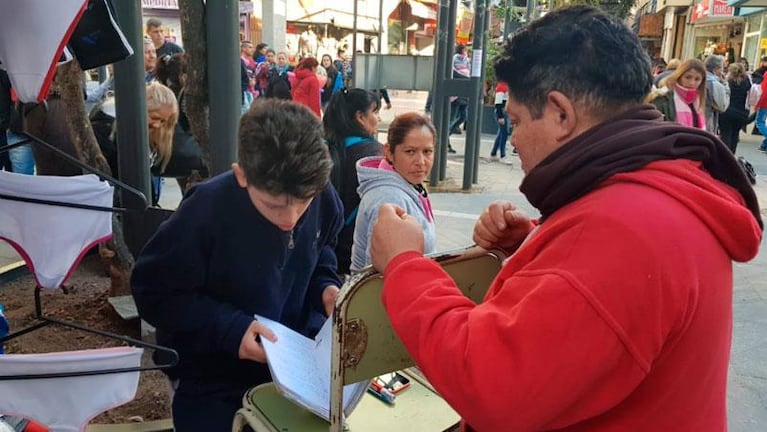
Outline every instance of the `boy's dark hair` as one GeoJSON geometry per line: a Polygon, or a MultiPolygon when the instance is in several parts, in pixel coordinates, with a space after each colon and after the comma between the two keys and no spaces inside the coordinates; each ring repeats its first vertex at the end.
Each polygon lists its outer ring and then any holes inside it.
{"type": "Polygon", "coordinates": [[[256,188],[274,195],[287,195],[301,199],[308,199],[318,194],[328,185],[332,166],[332,162],[322,138],[322,127],[316,115],[303,105],[281,100],[259,98],[253,104],[249,111],[244,114],[240,121],[238,152],[238,163],[243,170],[249,184],[256,188]]]}
{"type": "Polygon", "coordinates": [[[494,66],[497,77],[508,84],[511,99],[526,106],[535,119],[542,115],[548,94],[553,91],[559,91],[575,102],[583,104],[597,116],[605,118],[644,101],[652,86],[651,63],[637,36],[624,23],[591,6],[578,5],[553,11],[514,34],[506,44],[502,53],[496,58],[494,66]]]}
{"type": "Polygon", "coordinates": [[[370,135],[356,119],[356,112],[365,112],[372,107],[376,110],[380,109],[380,98],[374,93],[367,90],[356,88],[349,89],[344,88],[332,95],[329,101],[324,114],[323,121],[325,133],[325,137],[329,142],[342,145],[345,138],[351,136],[356,136],[365,137],[370,135]]]}

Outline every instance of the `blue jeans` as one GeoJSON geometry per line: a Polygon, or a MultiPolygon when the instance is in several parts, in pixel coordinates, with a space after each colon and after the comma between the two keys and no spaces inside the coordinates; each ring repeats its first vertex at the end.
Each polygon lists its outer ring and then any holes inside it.
{"type": "Polygon", "coordinates": [[[757,115],[755,120],[756,126],[761,134],[762,134],[763,138],[762,144],[760,146],[759,150],[767,150],[767,109],[761,108],[757,110],[757,115]]]}
{"type": "Polygon", "coordinates": [[[506,156],[506,143],[508,139],[509,135],[509,121],[508,114],[504,112],[503,122],[502,126],[500,123],[494,145],[491,151],[491,157],[496,156],[500,151],[500,157],[503,158],[506,156]]]}
{"type": "MultiPolygon", "coordinates": [[[[35,163],[30,143],[11,149],[9,152],[9,156],[11,163],[13,172],[21,174],[34,175],[35,163]]],[[[16,134],[10,131],[7,131],[7,144],[15,144],[20,142],[27,141],[27,137],[16,134]]]]}
{"type": "Polygon", "coordinates": [[[454,130],[459,130],[460,126],[467,120],[467,115],[468,105],[465,101],[459,98],[451,103],[451,119],[449,131],[449,134],[452,134],[454,130]]]}
{"type": "Polygon", "coordinates": [[[159,201],[162,189],[162,185],[164,181],[163,177],[159,177],[151,176],[151,205],[155,207],[159,206],[159,201]]]}

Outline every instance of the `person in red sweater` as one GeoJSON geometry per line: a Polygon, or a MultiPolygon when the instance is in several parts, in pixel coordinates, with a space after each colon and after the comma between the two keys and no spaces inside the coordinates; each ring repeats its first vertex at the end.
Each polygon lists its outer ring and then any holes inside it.
{"type": "Polygon", "coordinates": [[[319,64],[315,57],[306,57],[300,61],[296,68],[295,72],[296,82],[292,89],[292,97],[293,101],[307,106],[319,117],[321,117],[321,90],[319,80],[316,74],[319,64]]]}
{"type": "Polygon", "coordinates": [[[381,205],[370,248],[373,265],[384,275],[383,304],[398,336],[430,382],[462,417],[466,431],[726,431],[726,388],[732,324],[733,261],[748,261],[757,254],[763,227],[756,196],[731,152],[712,134],[664,121],[654,106],[642,104],[651,87],[650,61],[635,34],[621,22],[589,5],[557,9],[518,32],[495,61],[496,75],[510,87],[507,109],[513,128],[512,137],[526,175],[520,189],[541,214],[535,221],[510,202],[497,201],[484,210],[474,228],[474,240],[481,248],[502,248],[511,254],[479,305],[460,294],[454,281],[435,262],[423,256],[423,233],[414,218],[392,204],[381,205]]]}

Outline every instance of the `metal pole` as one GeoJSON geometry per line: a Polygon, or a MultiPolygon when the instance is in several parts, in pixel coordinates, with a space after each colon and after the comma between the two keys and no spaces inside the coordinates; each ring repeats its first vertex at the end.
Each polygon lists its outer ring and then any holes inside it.
{"type": "Polygon", "coordinates": [[[529,23],[533,18],[536,4],[536,0],[527,0],[526,5],[526,23],[529,23]]]}
{"type": "Polygon", "coordinates": [[[377,48],[376,65],[376,88],[379,93],[379,101],[380,99],[380,95],[383,90],[382,79],[383,67],[382,60],[382,56],[383,20],[383,0],[379,0],[379,27],[377,48]]]}
{"type": "Polygon", "coordinates": [[[469,190],[475,179],[475,171],[477,155],[476,149],[479,145],[481,125],[478,121],[482,118],[477,114],[483,108],[482,91],[483,82],[481,82],[484,56],[483,47],[485,36],[485,31],[487,4],[487,0],[477,0],[474,19],[472,50],[471,85],[473,95],[469,99],[468,126],[467,130],[463,182],[462,186],[463,190],[469,190]]]}
{"type": "Polygon", "coordinates": [[[358,21],[357,23],[358,15],[358,0],[354,0],[353,11],[353,29],[352,54],[353,58],[356,57],[357,49],[357,37],[358,21]]]}
{"type": "MultiPolygon", "coordinates": [[[[486,71],[484,66],[487,60],[487,48],[488,42],[487,37],[483,37],[482,46],[481,64],[482,64],[480,80],[480,90],[476,121],[478,126],[475,131],[474,139],[477,144],[475,150],[473,180],[474,185],[478,183],[478,175],[481,137],[483,120],[484,106],[483,93],[486,77],[486,71]]],[[[485,17],[484,28],[488,29],[490,25],[490,14],[486,10],[485,17]]],[[[483,31],[482,35],[486,35],[486,31],[483,31]]]]}
{"type": "Polygon", "coordinates": [[[432,116],[438,135],[437,155],[431,172],[429,181],[432,186],[445,179],[447,159],[447,151],[449,140],[449,122],[450,108],[447,102],[447,89],[444,82],[449,76],[451,72],[452,48],[455,38],[455,17],[457,6],[457,0],[440,0],[439,6],[434,63],[434,77],[432,87],[432,116]]]}
{"type": "Polygon", "coordinates": [[[210,149],[211,165],[210,170],[212,176],[229,170],[232,163],[236,161],[236,150],[238,123],[242,98],[240,87],[240,63],[238,41],[239,22],[238,17],[239,6],[237,0],[219,0],[207,2],[206,13],[208,68],[208,83],[210,98],[209,106],[210,114],[210,149]]]}
{"type": "MultiPolygon", "coordinates": [[[[513,4],[511,0],[504,0],[504,21],[503,38],[504,44],[511,30],[511,8],[513,4]]],[[[549,0],[552,1],[554,0],[549,0]]]]}
{"type": "MultiPolygon", "coordinates": [[[[116,97],[116,136],[118,159],[119,179],[142,192],[147,197],[151,197],[147,114],[145,73],[143,57],[143,37],[140,1],[121,1],[113,3],[118,23],[128,41],[134,50],[134,54],[126,59],[115,63],[114,68],[114,85],[116,97]]],[[[143,214],[128,212],[123,217],[124,238],[130,250],[135,254],[143,245],[143,214]]],[[[123,194],[122,199],[125,207],[139,207],[136,197],[131,194],[123,194]]]]}

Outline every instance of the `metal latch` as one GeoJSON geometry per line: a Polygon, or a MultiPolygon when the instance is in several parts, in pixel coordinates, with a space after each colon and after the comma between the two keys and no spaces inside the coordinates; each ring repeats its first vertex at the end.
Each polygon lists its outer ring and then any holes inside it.
{"type": "Polygon", "coordinates": [[[355,367],[359,363],[367,348],[368,336],[367,327],[362,319],[356,318],[346,322],[343,335],[344,343],[344,347],[342,360],[345,368],[355,367]]]}

